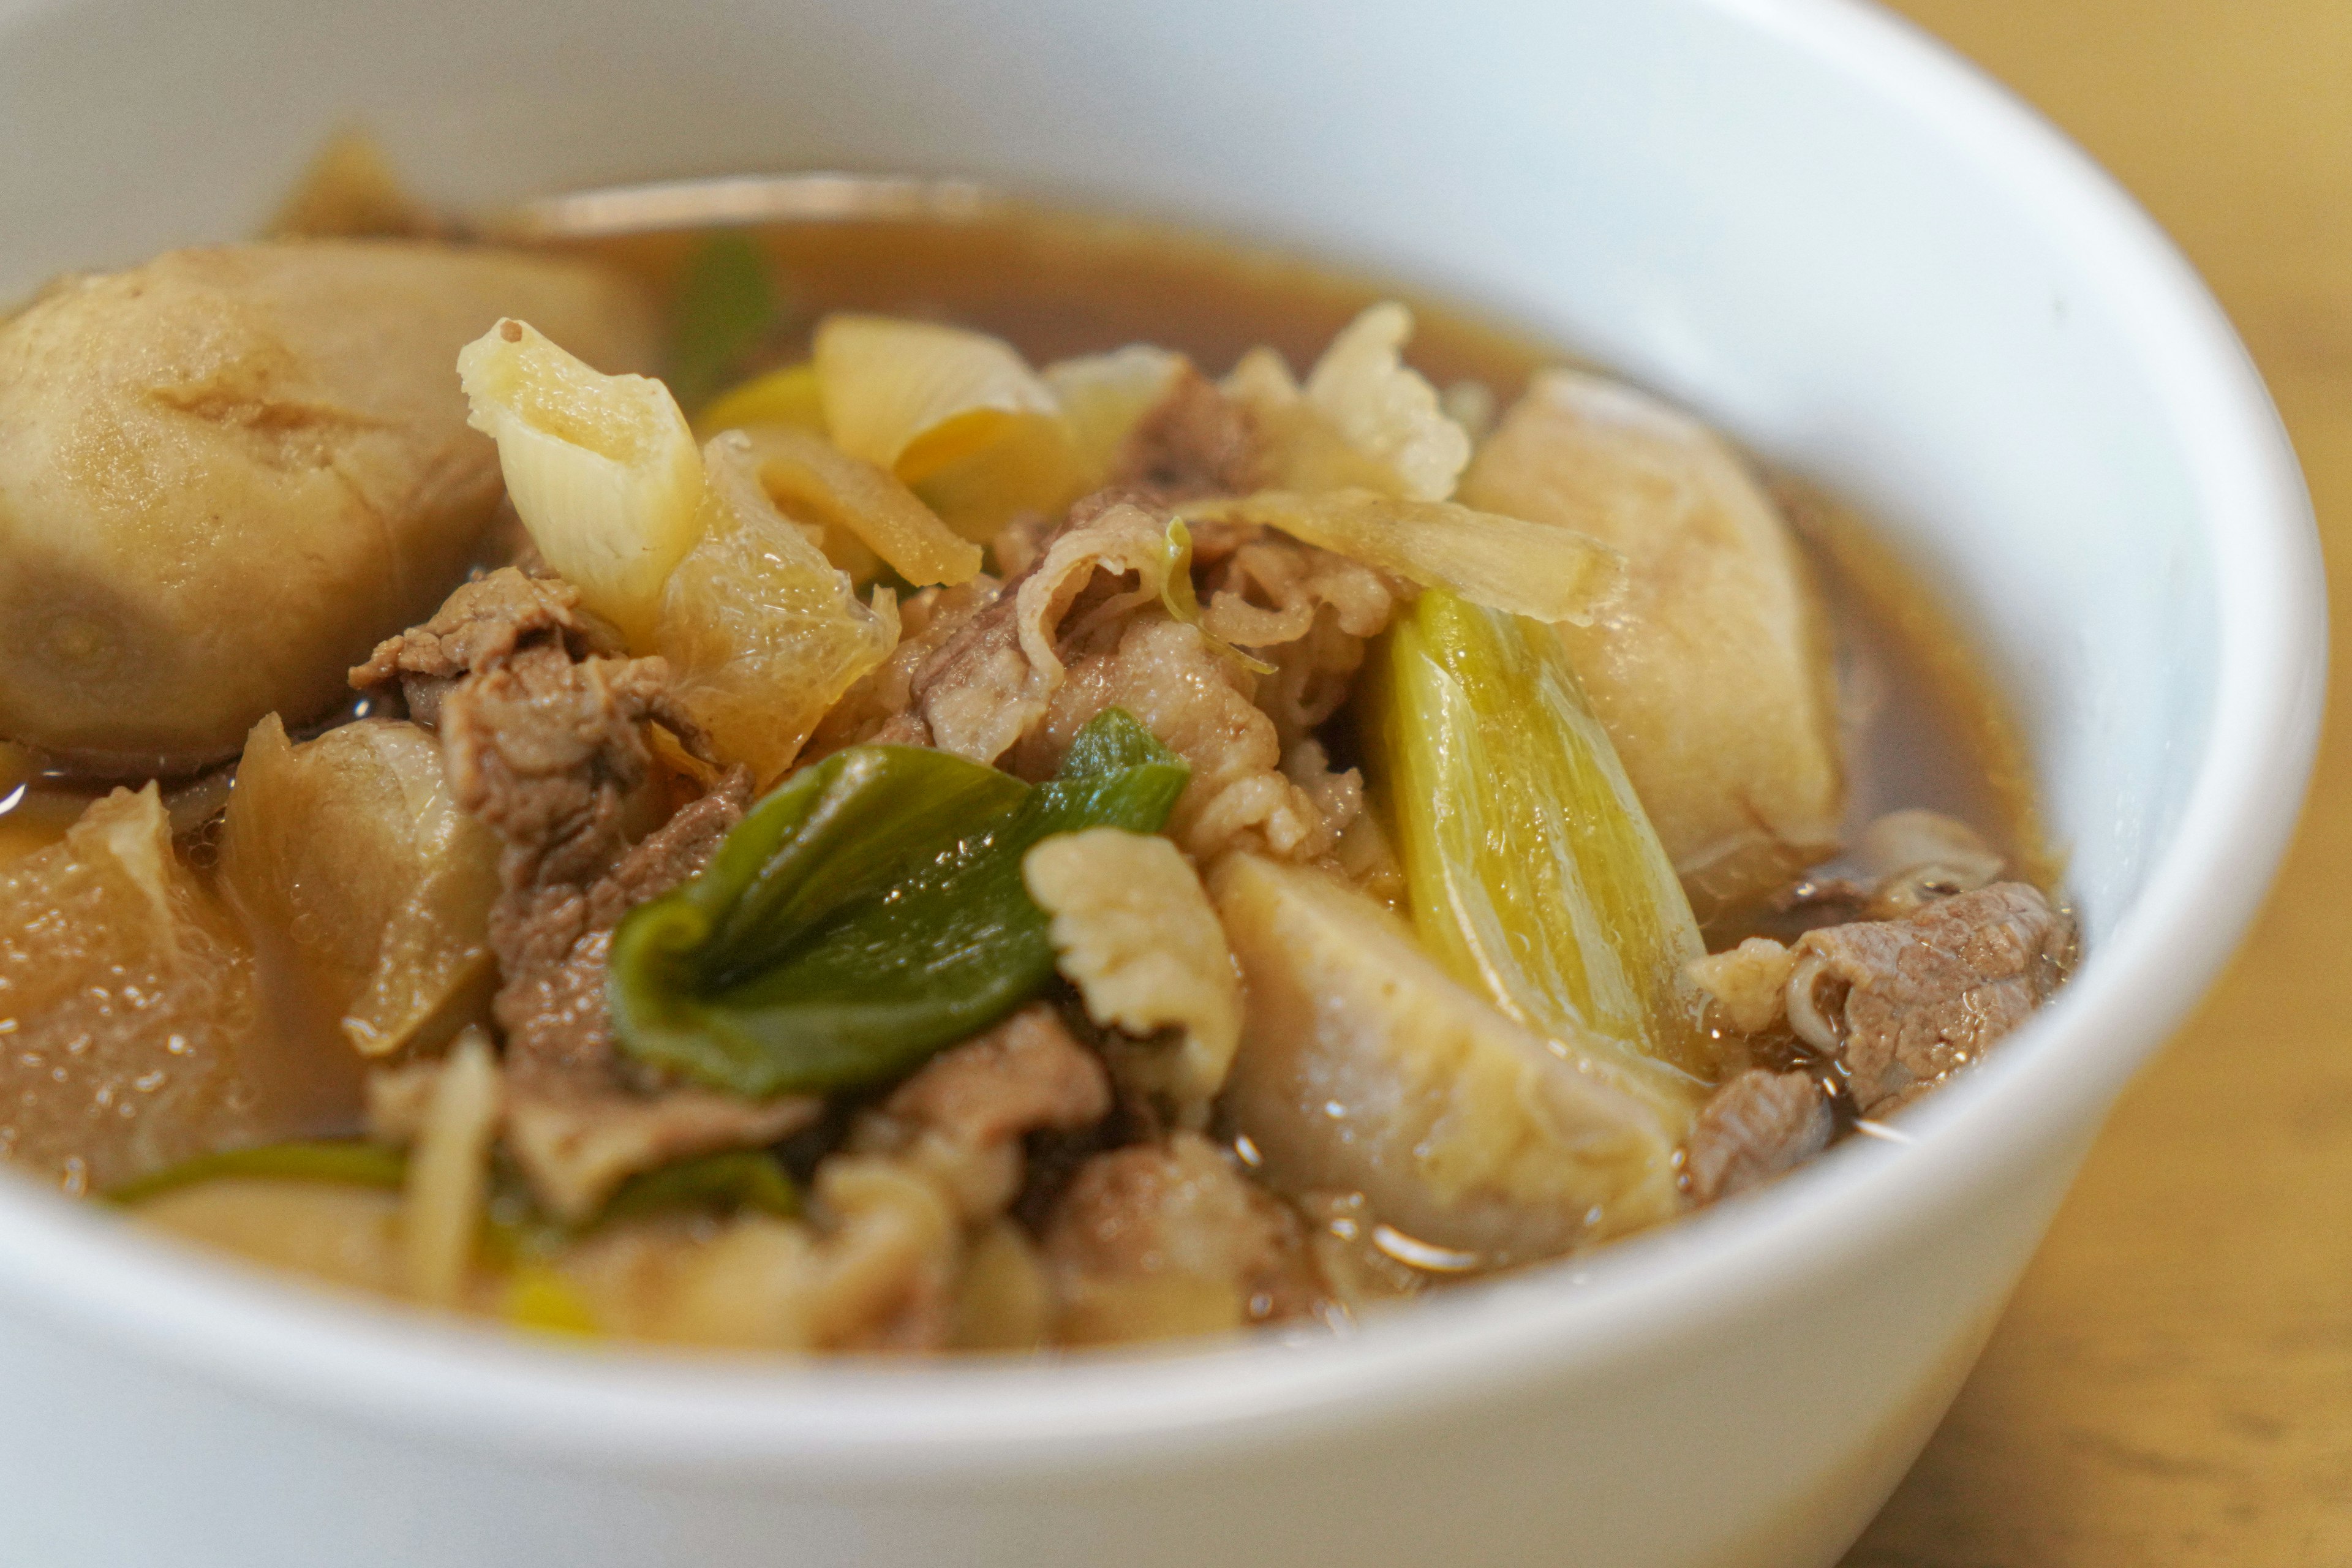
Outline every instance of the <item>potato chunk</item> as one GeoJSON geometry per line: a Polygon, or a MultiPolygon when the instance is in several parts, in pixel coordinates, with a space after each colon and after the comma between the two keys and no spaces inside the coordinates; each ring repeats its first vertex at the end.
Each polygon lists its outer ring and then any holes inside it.
{"type": "Polygon", "coordinates": [[[1212,873],[1211,889],[1245,980],[1244,1036],[1224,1094],[1234,1125],[1258,1147],[1270,1180],[1293,1194],[1318,1187],[1362,1191],[1379,1217],[1422,1240],[1504,1262],[1546,1256],[1664,1219],[1679,1207],[1672,1156],[1695,1115],[1695,1099],[1613,1071],[1606,1061],[1580,1060],[1511,1021],[1446,975],[1394,918],[1363,896],[1323,874],[1235,853],[1212,873]]]}
{"type": "Polygon", "coordinates": [[[1559,627],[1576,670],[1703,921],[1719,909],[1761,892],[1835,849],[1844,792],[1825,619],[1796,542],[1777,510],[1735,452],[1697,421],[1626,387],[1591,375],[1557,371],[1539,375],[1473,462],[1460,491],[1467,505],[1578,531],[1624,553],[1627,591],[1588,626],[1559,627]]]}
{"type": "Polygon", "coordinates": [[[63,280],[0,329],[0,733],[104,770],[174,769],[230,753],[266,712],[301,722],[342,700],[344,672],[383,637],[425,617],[463,574],[502,494],[495,446],[469,428],[454,366],[457,349],[504,315],[529,316],[605,369],[642,368],[654,351],[649,310],[617,276],[572,261],[398,242],[320,241],[174,251],[126,272],[63,280]]]}
{"type": "Polygon", "coordinates": [[[439,1045],[486,1006],[497,976],[488,936],[488,910],[499,893],[498,840],[487,826],[460,809],[450,791],[438,740],[415,724],[376,719],[346,723],[297,747],[274,714],[255,726],[222,828],[222,882],[277,961],[328,1010],[353,1047],[368,1057],[439,1045]]]}

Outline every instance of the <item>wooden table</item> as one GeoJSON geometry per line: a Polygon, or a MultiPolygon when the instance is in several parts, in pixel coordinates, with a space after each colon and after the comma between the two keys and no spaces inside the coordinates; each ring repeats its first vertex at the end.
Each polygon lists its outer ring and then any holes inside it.
{"type": "MultiPolygon", "coordinates": [[[[2125,1100],[1959,1402],[1886,1510],[1845,1560],[1846,1568],[2152,1568],[2188,1563],[2271,1568],[2352,1564],[2352,634],[2339,618],[2327,730],[2310,808],[2273,900],[2233,969],[2196,1019],[2125,1100]]],[[[2352,611],[2352,0],[1895,0],[1896,7],[1958,47],[2052,116],[2140,197],[2209,279],[2251,346],[2291,427],[2318,507],[2335,604],[2352,611]]]]}

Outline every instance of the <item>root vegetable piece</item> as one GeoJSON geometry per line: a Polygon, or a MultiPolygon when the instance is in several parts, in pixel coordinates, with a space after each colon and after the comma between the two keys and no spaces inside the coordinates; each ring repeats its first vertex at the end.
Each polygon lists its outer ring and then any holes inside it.
{"type": "Polygon", "coordinates": [[[247,918],[280,949],[272,955],[293,969],[358,1052],[370,1056],[438,1046],[487,1005],[497,973],[488,938],[488,913],[499,891],[499,841],[488,828],[459,807],[450,792],[438,740],[415,724],[373,719],[341,726],[299,745],[291,744],[275,714],[254,728],[222,829],[222,882],[247,918]]]}
{"type": "Polygon", "coordinates": [[[1391,916],[1363,896],[1321,873],[1235,853],[1216,867],[1210,887],[1246,984],[1244,1033],[1223,1100],[1236,1127],[1256,1145],[1272,1182],[1293,1194],[1315,1188],[1362,1191],[1380,1218],[1426,1242],[1504,1262],[1547,1256],[1664,1219],[1679,1208],[1673,1154],[1693,1122],[1695,1096],[1614,1071],[1607,1061],[1579,1061],[1503,1016],[1446,975],[1391,916]]]}
{"type": "Polygon", "coordinates": [[[123,789],[92,804],[58,843],[16,861],[0,875],[0,1155],[72,1191],[100,1190],[223,1145],[264,1141],[265,1107],[239,1054],[257,1018],[252,958],[232,920],[173,859],[168,821],[154,784],[134,795],[123,789]]]}
{"type": "Polygon", "coordinates": [[[502,492],[495,446],[467,427],[454,364],[458,348],[504,315],[527,316],[607,370],[642,367],[655,352],[650,310],[617,276],[576,261],[402,242],[316,241],[174,251],[126,272],[62,281],[0,329],[0,733],[101,769],[180,768],[235,752],[252,725],[273,710],[299,723],[345,700],[344,672],[380,639],[429,615],[472,560],[502,492]]]}
{"type": "Polygon", "coordinates": [[[1626,591],[1587,626],[1560,626],[1571,660],[1703,921],[1834,851],[1844,796],[1826,622],[1794,537],[1746,465],[1718,437],[1693,419],[1628,387],[1588,374],[1555,371],[1540,375],[1475,459],[1462,484],[1462,500],[1476,508],[1573,530],[1623,552],[1626,591]]]}

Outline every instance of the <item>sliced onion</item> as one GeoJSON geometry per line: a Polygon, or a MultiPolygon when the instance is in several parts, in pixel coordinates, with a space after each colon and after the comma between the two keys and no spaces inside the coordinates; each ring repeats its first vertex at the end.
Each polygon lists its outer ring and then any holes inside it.
{"type": "Polygon", "coordinates": [[[887,589],[877,589],[871,607],[859,602],[853,584],[770,499],[752,457],[751,436],[736,430],[716,437],[704,450],[708,473],[702,535],[667,584],[655,647],[677,671],[677,694],[724,759],[750,765],[762,787],[782,775],[826,710],[897,645],[899,629],[895,600],[887,589]]]}
{"type": "Polygon", "coordinates": [[[748,455],[769,495],[860,540],[912,585],[959,584],[976,577],[982,566],[981,547],[954,534],[906,485],[876,466],[847,456],[821,436],[787,425],[765,424],[742,428],[748,455]]]}
{"type": "Polygon", "coordinates": [[[1551,623],[1590,624],[1596,609],[1622,588],[1623,565],[1618,553],[1578,532],[1439,501],[1411,501],[1358,488],[1309,494],[1280,490],[1189,503],[1179,510],[1192,520],[1213,518],[1263,525],[1427,587],[1440,588],[1483,606],[1551,623]]]}
{"type": "Polygon", "coordinates": [[[765,374],[722,393],[703,410],[696,424],[706,437],[721,430],[780,424],[824,433],[826,427],[819,380],[814,362],[803,362],[765,374]]]}
{"type": "Polygon", "coordinates": [[[889,470],[911,485],[1001,442],[1024,422],[1059,421],[1059,408],[1050,390],[1010,345],[984,334],[934,323],[857,314],[835,314],[819,323],[813,350],[826,427],[843,451],[889,470]]]}
{"type": "Polygon", "coordinates": [[[665,581],[698,536],[702,462],[687,420],[662,382],[639,375],[604,376],[523,322],[507,319],[460,352],[457,367],[471,405],[468,423],[497,440],[508,494],[547,564],[578,589],[586,606],[617,626],[635,649],[648,643],[665,581]]]}

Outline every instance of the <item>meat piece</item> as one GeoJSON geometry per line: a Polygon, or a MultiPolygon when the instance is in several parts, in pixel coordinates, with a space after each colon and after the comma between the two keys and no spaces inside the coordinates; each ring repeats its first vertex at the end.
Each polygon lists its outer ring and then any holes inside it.
{"type": "Polygon", "coordinates": [[[1234,963],[1219,921],[1192,868],[1168,839],[1103,827],[1046,839],[1031,849],[1023,863],[1024,880],[1034,900],[1050,917],[1060,972],[1076,986],[1095,1024],[1125,1032],[1108,1051],[1112,1067],[1130,1094],[1163,1097],[1173,1106],[1178,1122],[1196,1130],[1207,1124],[1210,1103],[1223,1087],[1240,1037],[1242,1001],[1234,963]],[[1153,1040],[1164,1029],[1174,1038],[1153,1040]]]}
{"type": "Polygon", "coordinates": [[[1736,1076],[1718,1089],[1699,1114],[1687,1145],[1684,1175],[1692,1199],[1703,1205],[1754,1186],[1795,1166],[1826,1146],[1832,1129],[1832,1118],[1822,1085],[1808,1073],[1750,1069],[1736,1076]]]}
{"type": "MultiPolygon", "coordinates": [[[[1329,852],[1349,823],[1345,816],[1328,816],[1314,796],[1282,773],[1283,749],[1276,725],[1252,700],[1255,677],[1213,649],[1200,631],[1155,609],[1129,620],[1115,646],[1080,657],[1055,693],[1041,722],[1024,737],[1009,762],[1013,772],[1032,779],[1049,777],[1083,726],[1113,705],[1131,713],[1190,764],[1192,773],[1169,823],[1170,835],[1203,865],[1230,848],[1245,847],[1287,860],[1310,861],[1329,852]]],[[[1333,797],[1336,810],[1360,808],[1360,795],[1333,797]]]]}
{"type": "Polygon", "coordinates": [[[670,700],[665,661],[604,657],[608,637],[580,614],[570,588],[505,569],[462,587],[429,623],[382,646],[354,681],[430,682],[451,786],[457,802],[500,838],[500,891],[490,913],[489,940],[502,975],[492,1011],[506,1037],[507,1142],[544,1205],[568,1221],[589,1217],[625,1176],[687,1155],[770,1142],[814,1120],[814,1101],[752,1102],[700,1089],[652,1086],[622,1061],[607,1015],[604,990],[610,935],[630,907],[667,891],[700,869],[743,812],[751,783],[739,767],[637,845],[627,845],[628,801],[646,779],[651,759],[641,727],[658,720],[692,747],[698,738],[670,700]]]}
{"type": "Polygon", "coordinates": [[[1227,642],[1253,649],[1277,667],[1255,692],[1258,704],[1274,719],[1284,745],[1292,745],[1331,717],[1348,700],[1369,639],[1384,631],[1408,588],[1367,565],[1273,532],[1238,543],[1206,568],[1204,629],[1227,642]]]}
{"type": "Polygon", "coordinates": [[[1189,363],[1181,368],[1163,399],[1142,416],[1123,443],[1110,478],[1114,485],[1148,489],[1164,500],[1247,493],[1269,483],[1256,420],[1247,408],[1229,398],[1189,363]]]}
{"type": "Polygon", "coordinates": [[[506,975],[493,1009],[507,1036],[509,1148],[544,1201],[566,1218],[585,1217],[628,1175],[695,1154],[772,1142],[814,1121],[818,1101],[790,1098],[760,1102],[693,1088],[660,1088],[650,1093],[625,1064],[611,1028],[604,995],[611,934],[630,908],[669,890],[700,870],[741,815],[751,792],[748,771],[738,768],[710,794],[687,805],[586,889],[566,884],[510,888],[492,914],[491,938],[506,975]]]}
{"type": "Polygon", "coordinates": [[[509,1069],[525,1086],[547,1078],[602,1078],[616,1049],[604,1006],[605,960],[611,933],[630,908],[673,889],[700,870],[741,815],[749,798],[749,773],[740,769],[729,774],[712,793],[681,808],[667,825],[627,851],[587,888],[570,883],[508,888],[491,914],[490,937],[506,979],[494,1006],[507,1037],[509,1069]]]}
{"type": "Polygon", "coordinates": [[[1318,615],[1328,609],[1339,628],[1360,640],[1384,631],[1403,589],[1376,569],[1269,531],[1255,540],[1240,542],[1208,566],[1203,574],[1204,627],[1223,639],[1255,649],[1295,642],[1307,636],[1318,615]]]}
{"type": "Polygon", "coordinates": [[[1036,1131],[1076,1132],[1100,1122],[1112,1108],[1109,1087],[1100,1060],[1072,1039],[1051,1008],[1038,1004],[931,1060],[853,1130],[852,1147],[859,1152],[893,1155],[924,1170],[951,1195],[966,1221],[986,1220],[1003,1213],[1021,1188],[1024,1169],[1021,1138],[1036,1131]]]}
{"type": "Polygon", "coordinates": [[[129,271],[64,280],[0,327],[0,734],[128,773],[178,772],[236,752],[251,725],[273,710],[297,730],[341,700],[341,672],[379,638],[424,615],[464,575],[503,493],[495,448],[470,429],[452,367],[457,349],[504,314],[528,318],[608,371],[648,370],[658,351],[657,321],[623,274],[579,259],[416,244],[333,242],[230,246],[169,252],[129,271]]]}
{"type": "Polygon", "coordinates": [[[801,760],[805,765],[849,745],[870,743],[931,744],[930,726],[913,708],[915,677],[950,638],[998,597],[1000,584],[983,574],[965,584],[924,589],[900,606],[901,637],[897,647],[878,667],[858,679],[827,713],[811,736],[801,760]]]}
{"type": "Polygon", "coordinates": [[[939,748],[983,763],[994,763],[1045,712],[1048,701],[1065,679],[1066,665],[1058,647],[1066,620],[1101,575],[1105,591],[1094,594],[1071,632],[1077,637],[1160,596],[1168,571],[1165,521],[1130,503],[1089,507],[1082,502],[1027,569],[1007,583],[993,600],[963,624],[914,675],[909,690],[939,748]],[[1131,590],[1118,586],[1129,575],[1137,581],[1131,590]]]}
{"type": "Polygon", "coordinates": [[[667,664],[660,659],[573,659],[559,646],[534,646],[467,678],[442,698],[439,726],[454,793],[464,806],[498,833],[506,846],[501,868],[510,888],[583,883],[609,866],[624,840],[624,802],[646,779],[650,757],[639,726],[656,716],[693,734],[667,700],[667,664]]]}
{"type": "Polygon", "coordinates": [[[1913,1087],[1937,1082],[1981,1057],[1990,1045],[2021,1024],[2053,993],[2073,960],[2073,923],[2031,886],[2009,881],[1932,902],[1902,921],[1860,922],[1810,931],[1795,944],[1796,963],[1785,991],[1790,1023],[1809,1044],[1843,1060],[1857,1106],[1865,1115],[1878,1112],[1913,1087]]]}
{"type": "Polygon", "coordinates": [[[1136,1145],[1097,1155],[1081,1167],[1046,1226],[1043,1247],[1061,1305],[1061,1337],[1073,1343],[1126,1342],[1233,1329],[1305,1310],[1316,1293],[1305,1272],[1303,1231],[1295,1215],[1249,1183],[1215,1147],[1195,1133],[1178,1132],[1164,1143],[1136,1145]]]}
{"type": "Polygon", "coordinates": [[[496,570],[455,590],[428,621],[379,643],[369,660],[351,669],[348,684],[365,694],[399,689],[413,720],[437,726],[440,698],[466,673],[509,660],[526,643],[557,641],[575,658],[622,653],[618,633],[580,607],[576,590],[560,579],[509,568],[496,570]]]}

